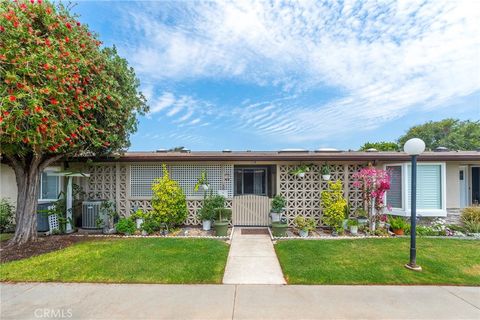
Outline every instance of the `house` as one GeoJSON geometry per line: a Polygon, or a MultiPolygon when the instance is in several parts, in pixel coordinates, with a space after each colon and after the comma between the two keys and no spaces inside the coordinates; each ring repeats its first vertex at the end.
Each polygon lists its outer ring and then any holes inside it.
{"type": "MultiPolygon", "coordinates": [[[[320,171],[322,164],[327,163],[331,169],[331,180],[341,180],[352,212],[363,203],[361,192],[353,186],[352,175],[363,167],[370,164],[380,168],[388,168],[391,172],[391,189],[386,196],[387,203],[392,207],[392,214],[408,216],[410,205],[409,189],[410,185],[410,157],[402,152],[358,152],[323,149],[315,151],[297,150],[232,152],[228,150],[216,152],[169,152],[161,150],[154,152],[127,152],[121,155],[98,159],[91,163],[81,158],[48,168],[41,177],[40,202],[53,200],[64,187],[63,177],[48,175],[48,171],[63,170],[77,170],[90,174],[89,178],[79,179],[75,178],[74,182],[81,186],[91,200],[114,199],[119,213],[127,216],[136,209],[150,210],[151,186],[153,179],[162,176],[162,164],[166,164],[172,178],[178,181],[186,194],[189,214],[185,224],[190,225],[200,224],[195,214],[202,204],[203,191],[194,191],[194,186],[202,171],[206,171],[211,191],[226,195],[228,206],[233,208],[233,224],[238,225],[269,225],[269,199],[277,193],[287,198],[286,215],[290,223],[296,215],[309,216],[319,220],[321,216],[320,192],[327,187],[327,181],[322,180],[320,171]],[[311,165],[311,170],[302,179],[289,172],[301,164],[311,165]]],[[[457,218],[461,208],[480,202],[480,151],[443,151],[439,152],[426,152],[419,156],[417,211],[419,216],[457,218]]],[[[1,196],[16,199],[15,179],[11,168],[1,164],[1,196]]]]}

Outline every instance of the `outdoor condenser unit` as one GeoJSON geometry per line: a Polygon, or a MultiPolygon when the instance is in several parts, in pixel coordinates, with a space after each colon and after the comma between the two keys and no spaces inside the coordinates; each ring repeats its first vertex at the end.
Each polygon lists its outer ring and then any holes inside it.
{"type": "Polygon", "coordinates": [[[82,228],[87,229],[98,229],[102,228],[102,224],[104,220],[104,215],[102,212],[101,207],[102,201],[84,201],[82,204],[82,228]],[[101,221],[100,224],[97,222],[101,221]]]}

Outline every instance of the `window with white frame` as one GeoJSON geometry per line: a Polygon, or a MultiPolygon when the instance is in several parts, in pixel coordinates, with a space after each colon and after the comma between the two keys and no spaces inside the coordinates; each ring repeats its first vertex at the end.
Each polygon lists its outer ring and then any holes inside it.
{"type": "Polygon", "coordinates": [[[40,190],[38,199],[45,201],[47,200],[52,201],[57,200],[60,193],[60,176],[52,176],[47,173],[54,171],[58,171],[53,169],[47,169],[41,174],[40,181],[40,190]]]}
{"type": "MultiPolygon", "coordinates": [[[[445,203],[445,163],[419,163],[417,166],[417,209],[420,215],[442,215],[446,212],[445,203]]],[[[411,163],[389,165],[385,166],[390,173],[391,181],[391,188],[386,194],[386,201],[387,205],[393,208],[393,213],[409,213],[411,206],[411,199],[410,195],[411,185],[411,163]]]]}

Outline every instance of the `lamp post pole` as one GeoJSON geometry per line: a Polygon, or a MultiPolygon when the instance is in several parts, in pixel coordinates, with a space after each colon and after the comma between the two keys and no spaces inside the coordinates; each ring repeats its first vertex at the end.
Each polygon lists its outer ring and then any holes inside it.
{"type": "Polygon", "coordinates": [[[409,140],[405,143],[404,148],[405,152],[411,155],[411,192],[410,196],[411,202],[411,213],[410,244],[410,259],[409,263],[404,266],[411,270],[417,271],[421,271],[423,269],[418,265],[416,263],[416,201],[417,191],[416,193],[417,185],[417,158],[425,149],[425,144],[422,140],[417,138],[414,138],[409,140]]]}
{"type": "Polygon", "coordinates": [[[411,162],[412,173],[411,182],[411,227],[410,234],[411,232],[410,239],[410,261],[408,265],[409,269],[415,269],[422,268],[416,265],[416,196],[417,164],[417,155],[412,155],[411,162]]]}

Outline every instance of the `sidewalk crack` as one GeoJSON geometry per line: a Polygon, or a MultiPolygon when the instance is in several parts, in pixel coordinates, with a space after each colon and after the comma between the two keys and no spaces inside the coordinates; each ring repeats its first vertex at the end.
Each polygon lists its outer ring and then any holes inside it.
{"type": "Polygon", "coordinates": [[[465,302],[470,305],[479,310],[480,310],[480,307],[477,306],[460,296],[455,293],[451,291],[446,287],[440,287],[442,288],[451,294],[465,302]]]}
{"type": "Polygon", "coordinates": [[[235,310],[237,294],[237,289],[238,285],[235,285],[234,298],[233,303],[232,316],[232,320],[234,319],[235,310]]]}

